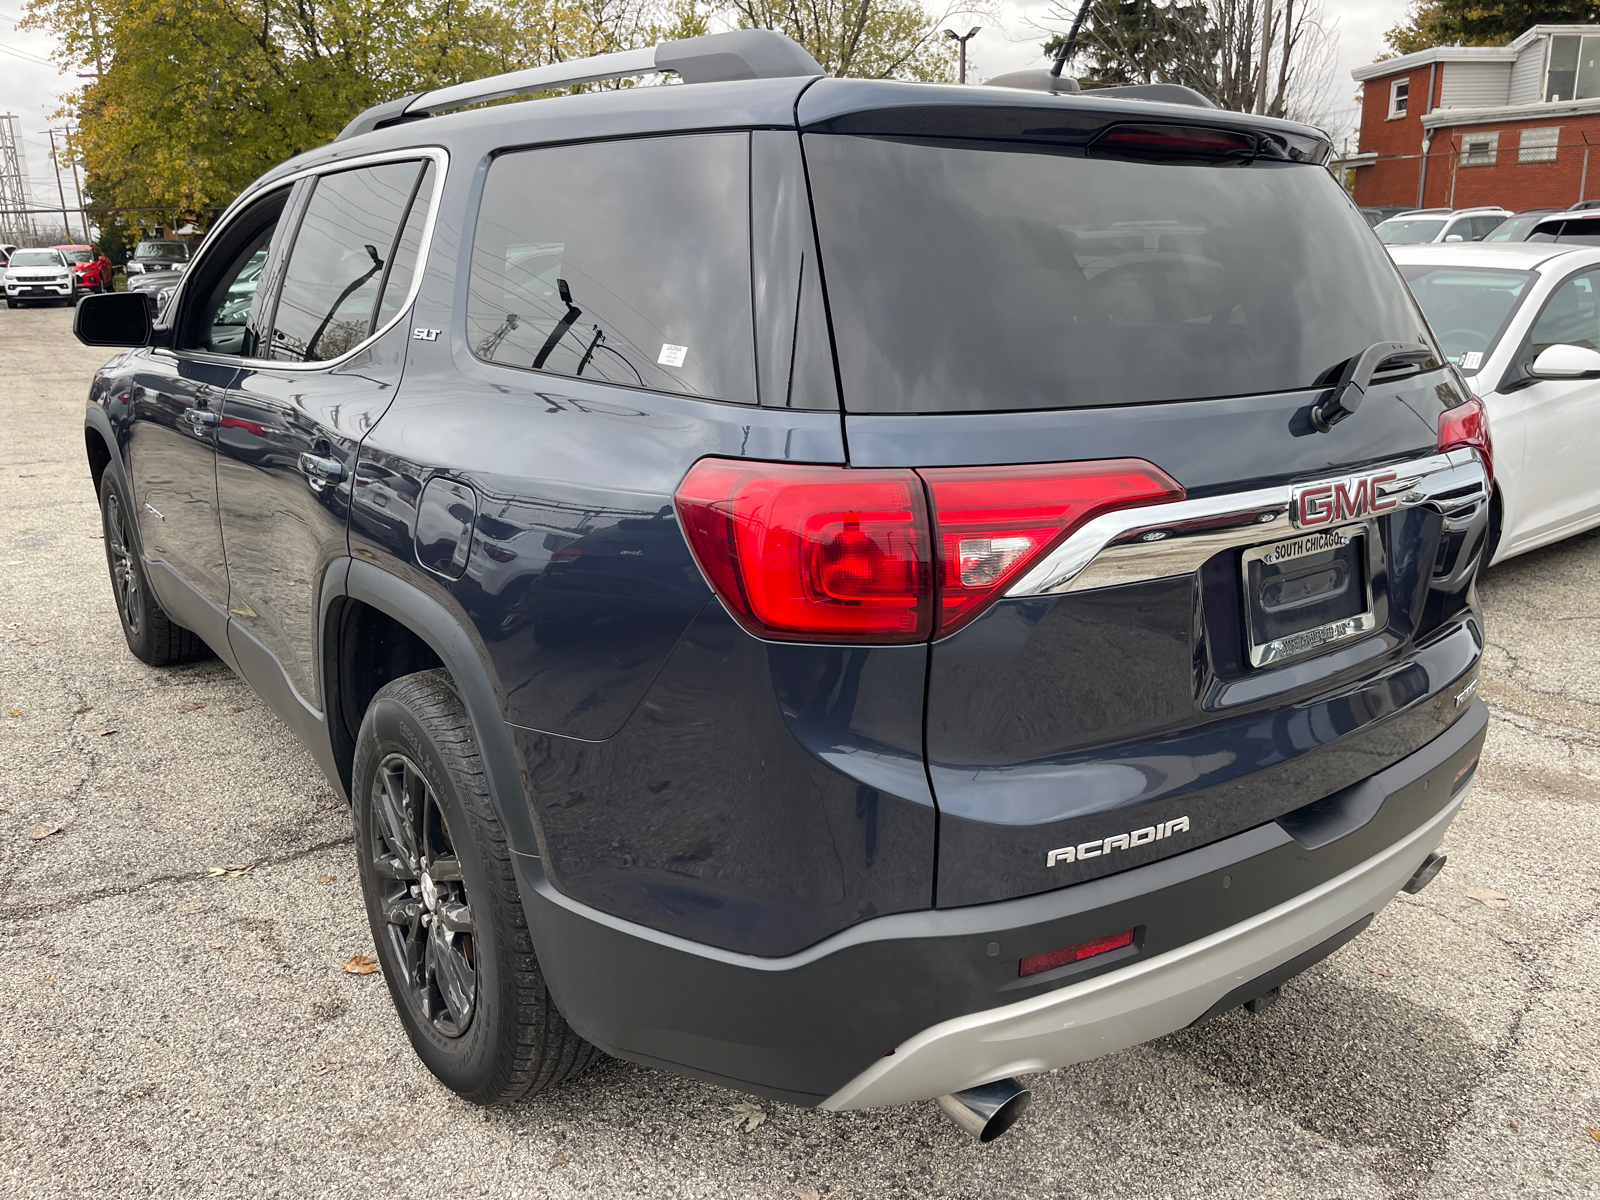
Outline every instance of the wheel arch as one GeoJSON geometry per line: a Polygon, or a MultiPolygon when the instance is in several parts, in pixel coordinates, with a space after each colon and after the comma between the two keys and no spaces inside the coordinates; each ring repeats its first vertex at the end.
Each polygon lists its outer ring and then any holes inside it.
{"type": "Polygon", "coordinates": [[[330,577],[324,592],[327,612],[323,622],[325,690],[329,726],[335,754],[348,791],[355,744],[348,722],[352,710],[359,706],[393,677],[442,666],[450,675],[468,713],[479,748],[492,801],[511,848],[522,854],[540,856],[539,845],[526,797],[523,775],[505,723],[500,698],[472,634],[443,604],[414,585],[370,563],[349,559],[343,582],[330,577]]]}

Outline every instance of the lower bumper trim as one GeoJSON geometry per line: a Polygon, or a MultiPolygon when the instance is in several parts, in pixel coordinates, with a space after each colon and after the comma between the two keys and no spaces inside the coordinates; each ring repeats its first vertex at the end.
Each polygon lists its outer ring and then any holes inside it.
{"type": "Polygon", "coordinates": [[[1324,944],[1355,935],[1402,887],[1440,842],[1470,789],[1468,785],[1437,814],[1407,836],[1336,877],[1251,918],[1147,960],[1012,1004],[944,1021],[911,1037],[822,1102],[822,1109],[841,1111],[923,1100],[1011,1076],[1046,1071],[1105,1055],[1179,1030],[1273,985],[1319,958],[1324,944]]]}

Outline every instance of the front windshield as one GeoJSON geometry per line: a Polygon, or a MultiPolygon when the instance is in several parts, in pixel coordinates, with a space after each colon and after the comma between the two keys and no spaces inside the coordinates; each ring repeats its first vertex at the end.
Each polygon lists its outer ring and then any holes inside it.
{"type": "Polygon", "coordinates": [[[1481,240],[1488,242],[1521,242],[1526,240],[1528,234],[1540,220],[1550,214],[1529,214],[1509,217],[1481,240]]]}
{"type": "Polygon", "coordinates": [[[70,263],[85,263],[93,261],[94,257],[93,253],[87,248],[74,248],[61,251],[70,263]]]}
{"type": "Polygon", "coordinates": [[[9,266],[16,267],[32,267],[47,266],[60,267],[62,263],[60,255],[55,250],[19,250],[12,255],[9,266]]]}
{"type": "Polygon", "coordinates": [[[1445,219],[1409,219],[1391,218],[1375,227],[1375,233],[1384,244],[1415,244],[1432,242],[1445,225],[1445,219]]]}
{"type": "Polygon", "coordinates": [[[188,247],[185,243],[162,242],[160,243],[140,243],[135,249],[134,258],[142,260],[151,260],[175,262],[186,261],[188,257],[188,247]]]}
{"type": "Polygon", "coordinates": [[[1488,357],[1534,278],[1532,271],[1403,265],[1401,270],[1449,359],[1468,375],[1477,371],[1488,357]]]}

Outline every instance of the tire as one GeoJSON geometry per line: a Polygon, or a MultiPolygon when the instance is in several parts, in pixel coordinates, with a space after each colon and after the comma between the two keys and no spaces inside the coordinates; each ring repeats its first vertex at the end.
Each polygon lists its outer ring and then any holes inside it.
{"type": "Polygon", "coordinates": [[[567,1025],[545,986],[528,929],[504,832],[495,814],[468,715],[447,673],[438,669],[394,680],[379,691],[366,712],[357,741],[352,781],[358,867],[377,956],[396,1009],[418,1058],[444,1085],[468,1101],[486,1105],[505,1104],[577,1076],[601,1055],[567,1025]]]}
{"type": "Polygon", "coordinates": [[[13,298],[7,297],[6,304],[8,309],[15,309],[19,306],[19,302],[13,298]]]}
{"type": "Polygon", "coordinates": [[[129,649],[140,660],[157,668],[206,657],[211,652],[201,638],[167,618],[150,589],[136,547],[131,537],[132,511],[112,471],[107,469],[103,477],[100,492],[103,531],[114,600],[129,649]]]}

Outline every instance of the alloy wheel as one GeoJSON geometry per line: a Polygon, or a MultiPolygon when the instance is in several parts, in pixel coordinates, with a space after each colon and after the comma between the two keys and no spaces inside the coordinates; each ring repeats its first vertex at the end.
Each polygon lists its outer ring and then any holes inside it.
{"type": "Polygon", "coordinates": [[[114,595],[121,616],[130,634],[136,637],[140,630],[140,592],[139,578],[130,547],[131,543],[124,514],[117,496],[113,493],[107,497],[106,520],[106,543],[114,595]]]}
{"type": "Polygon", "coordinates": [[[375,775],[371,798],[372,822],[368,849],[393,960],[402,974],[402,992],[415,1014],[445,1037],[460,1037],[469,1029],[477,1005],[477,969],[473,917],[459,858],[432,786],[409,757],[395,752],[383,759],[375,775]]]}

